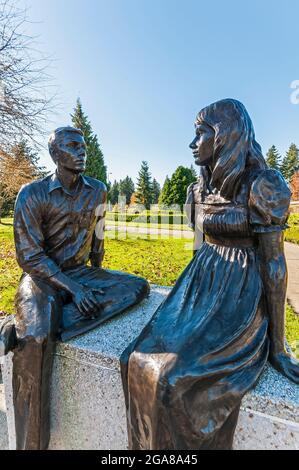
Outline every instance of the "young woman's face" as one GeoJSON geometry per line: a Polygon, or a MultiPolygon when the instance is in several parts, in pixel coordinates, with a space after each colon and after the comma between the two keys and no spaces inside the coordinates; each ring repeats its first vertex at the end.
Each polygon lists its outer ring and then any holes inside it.
{"type": "Polygon", "coordinates": [[[200,165],[208,165],[212,163],[213,156],[214,142],[214,138],[215,134],[213,129],[204,123],[200,123],[195,125],[196,136],[189,146],[192,149],[195,160],[195,164],[200,165]]]}

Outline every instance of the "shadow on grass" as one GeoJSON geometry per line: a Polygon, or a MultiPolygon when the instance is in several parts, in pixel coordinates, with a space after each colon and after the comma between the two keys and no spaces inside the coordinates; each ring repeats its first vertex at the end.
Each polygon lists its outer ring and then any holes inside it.
{"type": "Polygon", "coordinates": [[[0,220],[0,225],[9,226],[13,226],[13,223],[9,222],[4,222],[0,220]]]}

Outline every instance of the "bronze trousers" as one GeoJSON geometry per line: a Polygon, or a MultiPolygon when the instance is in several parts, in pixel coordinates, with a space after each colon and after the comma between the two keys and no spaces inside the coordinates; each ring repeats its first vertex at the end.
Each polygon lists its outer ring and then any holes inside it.
{"type": "Polygon", "coordinates": [[[18,344],[14,350],[13,363],[13,395],[15,414],[16,436],[16,448],[20,450],[42,450],[48,448],[50,433],[50,387],[51,375],[56,339],[67,340],[77,335],[88,331],[96,327],[103,322],[142,300],[149,293],[149,284],[142,278],[125,273],[84,266],[80,266],[75,269],[69,270],[68,275],[79,283],[91,287],[100,287],[105,292],[100,298],[100,317],[90,320],[84,319],[70,298],[57,289],[53,288],[45,282],[25,274],[22,276],[16,297],[16,329],[18,344]]]}

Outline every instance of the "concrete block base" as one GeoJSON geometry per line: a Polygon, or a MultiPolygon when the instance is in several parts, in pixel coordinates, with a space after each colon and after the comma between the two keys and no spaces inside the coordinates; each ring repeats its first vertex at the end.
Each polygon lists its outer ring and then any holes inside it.
{"type": "MultiPolygon", "coordinates": [[[[51,434],[50,449],[84,449],[123,450],[127,449],[127,437],[124,399],[120,374],[119,357],[123,350],[139,333],[171,289],[153,285],[150,297],[134,308],[87,334],[81,336],[65,344],[59,343],[55,355],[51,394],[51,434]]],[[[243,400],[234,443],[234,449],[299,449],[299,388],[280,375],[268,366],[256,388],[246,395],[243,400]]],[[[11,386],[11,355],[4,360],[4,379],[9,435],[9,444],[11,449],[15,448],[14,425],[11,386]]]]}

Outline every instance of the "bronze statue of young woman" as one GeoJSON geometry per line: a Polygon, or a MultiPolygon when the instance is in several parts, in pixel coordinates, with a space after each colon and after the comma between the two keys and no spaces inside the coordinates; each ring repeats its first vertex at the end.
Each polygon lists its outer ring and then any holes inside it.
{"type": "Polygon", "coordinates": [[[134,449],[231,449],[242,397],[257,381],[268,359],[279,372],[299,384],[299,364],[286,350],[284,332],[284,316],[287,274],[283,243],[283,231],[286,227],[290,197],[288,186],[279,172],[268,168],[262,155],[260,146],[256,141],[251,120],[244,106],[236,100],[226,99],[210,105],[199,112],[195,125],[196,136],[190,145],[196,162],[200,167],[200,178],[188,190],[187,202],[192,205],[192,223],[195,230],[202,229],[204,241],[168,296],[139,336],[122,355],[122,373],[128,420],[129,446],[134,449]]]}

